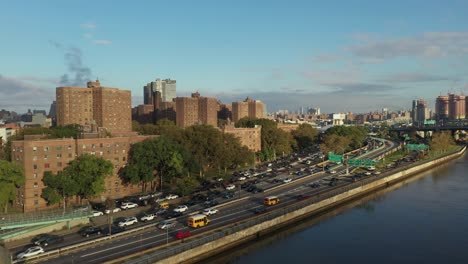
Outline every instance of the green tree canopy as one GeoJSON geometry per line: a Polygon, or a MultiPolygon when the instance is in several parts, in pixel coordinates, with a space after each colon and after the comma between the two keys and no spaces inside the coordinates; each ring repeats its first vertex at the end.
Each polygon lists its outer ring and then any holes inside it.
{"type": "Polygon", "coordinates": [[[316,142],[318,135],[318,130],[314,128],[309,124],[303,123],[305,124],[300,124],[299,127],[291,132],[293,136],[297,143],[298,148],[300,149],[304,149],[311,146],[316,142]]]}
{"type": "Polygon", "coordinates": [[[3,160],[0,160],[0,205],[3,209],[5,213],[8,211],[8,205],[14,201],[16,197],[16,192],[18,188],[24,185],[25,181],[24,173],[22,168],[19,164],[3,160]]]}
{"type": "Polygon", "coordinates": [[[83,154],[76,159],[71,161],[68,165],[62,172],[60,176],[63,177],[69,177],[77,186],[77,190],[76,194],[82,199],[89,199],[105,191],[105,177],[113,173],[113,162],[88,154],[83,154]]]}
{"type": "Polygon", "coordinates": [[[50,205],[59,203],[63,201],[63,206],[65,210],[69,198],[77,195],[79,190],[79,186],[77,182],[71,177],[67,175],[62,172],[57,173],[56,175],[49,171],[44,172],[43,181],[46,187],[43,189],[42,196],[48,203],[50,205]]]}
{"type": "Polygon", "coordinates": [[[444,152],[450,150],[453,146],[457,146],[452,136],[451,135],[450,131],[443,131],[441,132],[437,132],[433,133],[432,138],[430,142],[430,149],[433,151],[439,152],[437,151],[444,152]]]}

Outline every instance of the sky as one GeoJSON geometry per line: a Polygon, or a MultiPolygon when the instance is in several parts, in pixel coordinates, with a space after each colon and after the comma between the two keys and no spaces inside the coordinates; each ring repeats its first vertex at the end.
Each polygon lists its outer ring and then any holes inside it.
{"type": "Polygon", "coordinates": [[[392,110],[410,109],[412,99],[425,99],[432,108],[437,96],[451,93],[468,95],[468,1],[399,1],[311,1],[238,0],[234,1],[85,1],[7,1],[0,1],[0,108],[23,113],[30,109],[49,110],[51,102],[55,99],[55,87],[73,85],[85,87],[88,80],[100,79],[102,86],[131,90],[133,107],[143,103],[143,86],[157,78],[177,80],[177,96],[188,96],[197,90],[203,96],[215,97],[226,103],[243,100],[248,97],[265,102],[269,112],[285,109],[293,111],[301,107],[319,107],[323,113],[350,112],[364,113],[388,108],[392,110]]]}

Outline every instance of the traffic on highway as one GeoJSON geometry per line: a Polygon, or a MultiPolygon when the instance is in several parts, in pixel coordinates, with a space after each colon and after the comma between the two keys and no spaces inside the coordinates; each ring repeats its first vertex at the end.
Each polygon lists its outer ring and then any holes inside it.
{"type": "MultiPolygon", "coordinates": [[[[297,153],[245,170],[235,172],[226,183],[224,179],[204,182],[199,190],[189,197],[179,197],[173,194],[164,195],[160,193],[124,199],[116,202],[115,209],[105,208],[101,205],[94,206],[92,222],[97,224],[83,227],[77,233],[60,236],[45,234],[32,239],[31,244],[10,248],[10,252],[18,262],[36,256],[46,255],[48,251],[65,248],[72,245],[98,239],[104,237],[116,237],[110,240],[105,240],[90,247],[83,246],[66,254],[52,256],[40,263],[72,263],[76,262],[91,263],[100,263],[147,249],[168,245],[172,242],[202,236],[210,230],[268,212],[289,204],[312,197],[338,187],[370,177],[374,177],[394,168],[397,164],[377,170],[373,167],[359,168],[342,164],[338,162],[324,161],[324,157],[317,145],[307,152],[297,153]],[[128,230],[138,230],[124,235],[128,230]]],[[[395,147],[395,142],[379,140],[369,140],[366,147],[348,153],[346,158],[363,157],[372,159],[395,147]]],[[[403,160],[401,162],[411,162],[411,160],[403,160]]]]}

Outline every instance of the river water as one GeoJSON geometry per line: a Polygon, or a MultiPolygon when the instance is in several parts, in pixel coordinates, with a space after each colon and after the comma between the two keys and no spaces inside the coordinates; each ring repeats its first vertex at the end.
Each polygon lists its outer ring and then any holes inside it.
{"type": "Polygon", "coordinates": [[[300,263],[441,263],[468,263],[468,154],[464,156],[432,170],[420,174],[412,178],[348,204],[317,217],[307,219],[259,240],[237,248],[202,262],[204,263],[227,263],[238,264],[283,263],[293,264],[300,263]]]}

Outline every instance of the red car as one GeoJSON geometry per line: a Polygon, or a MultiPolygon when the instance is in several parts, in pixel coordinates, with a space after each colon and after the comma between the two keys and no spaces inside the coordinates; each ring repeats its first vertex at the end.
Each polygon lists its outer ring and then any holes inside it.
{"type": "Polygon", "coordinates": [[[191,232],[187,230],[179,230],[175,235],[176,239],[181,239],[186,238],[190,236],[191,236],[191,232]]]}

